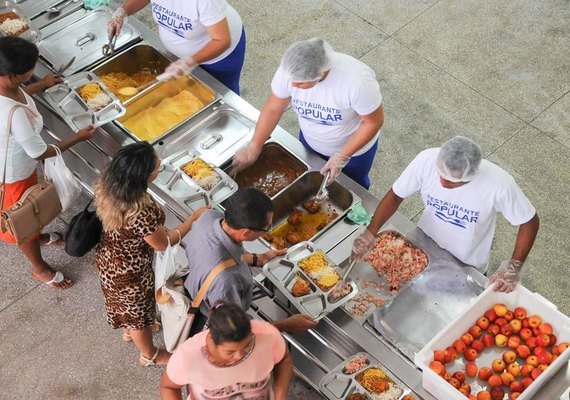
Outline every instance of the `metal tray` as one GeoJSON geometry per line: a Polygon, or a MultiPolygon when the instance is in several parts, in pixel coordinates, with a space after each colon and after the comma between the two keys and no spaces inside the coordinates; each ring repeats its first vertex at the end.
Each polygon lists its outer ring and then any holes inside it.
{"type": "Polygon", "coordinates": [[[99,126],[109,122],[121,116],[126,112],[126,108],[122,104],[93,73],[86,71],[77,74],[64,80],[62,84],[55,85],[45,90],[44,97],[50,105],[65,121],[73,130],[78,130],[89,125],[99,126]],[[76,91],[76,89],[89,83],[97,83],[111,98],[112,102],[100,110],[92,110],[76,91]]]}
{"type": "MultiPolygon", "coordinates": [[[[163,72],[171,62],[166,56],[150,45],[143,42],[135,45],[123,52],[110,58],[91,70],[94,73],[99,77],[108,73],[115,72],[123,72],[130,75],[135,73],[144,69],[148,69],[156,76],[163,72]]],[[[136,95],[131,97],[123,102],[125,106],[156,86],[157,82],[136,95]]]]}
{"type": "Polygon", "coordinates": [[[183,208],[191,213],[201,207],[208,205],[215,205],[226,199],[236,192],[238,188],[237,184],[224,172],[220,168],[214,167],[215,172],[222,178],[211,190],[206,190],[201,187],[186,174],[181,170],[181,166],[196,158],[198,155],[190,150],[185,150],[163,160],[159,174],[154,184],[167,193],[180,204],[183,208]]]}
{"type": "MultiPolygon", "coordinates": [[[[287,218],[295,208],[300,208],[305,201],[315,196],[321,184],[323,177],[318,171],[309,171],[302,175],[288,187],[281,192],[273,199],[274,211],[273,220],[274,232],[287,222],[287,218]]],[[[353,205],[361,200],[358,196],[335,181],[327,187],[329,194],[328,199],[322,204],[322,208],[326,208],[337,213],[337,217],[306,241],[312,241],[317,238],[325,232],[348,212],[353,205]]],[[[260,238],[261,241],[271,248],[271,244],[267,240],[260,238]]]]}
{"type": "MultiPolygon", "coordinates": [[[[30,19],[26,17],[26,15],[21,8],[14,3],[10,1],[0,1],[0,14],[3,14],[11,12],[15,13],[20,19],[27,23],[28,29],[17,36],[21,38],[29,41],[34,43],[38,43],[42,39],[42,35],[40,31],[30,19]]],[[[1,30],[0,30],[0,36],[9,36],[1,30]]]]}
{"type": "MultiPolygon", "coordinates": [[[[235,180],[240,187],[245,187],[244,181],[248,176],[253,175],[255,182],[253,186],[261,190],[273,199],[294,182],[300,176],[308,170],[308,165],[291,153],[278,143],[274,142],[265,143],[257,160],[253,165],[235,175],[235,180]],[[291,169],[295,173],[295,178],[281,189],[276,191],[267,189],[263,184],[267,184],[266,177],[276,176],[278,177],[283,175],[280,171],[277,162],[281,162],[291,169]]],[[[231,168],[231,162],[223,168],[227,173],[231,168]]]]}
{"type": "MultiPolygon", "coordinates": [[[[21,9],[25,15],[31,19],[45,12],[49,8],[53,6],[57,6],[63,2],[62,0],[16,0],[15,2],[21,9]]],[[[72,10],[77,8],[82,7],[82,2],[81,4],[75,3],[71,3],[64,7],[59,16],[72,10]]]]}
{"type": "MultiPolygon", "coordinates": [[[[312,242],[302,242],[290,248],[285,257],[277,258],[272,260],[264,266],[262,272],[283,294],[300,312],[316,319],[320,319],[335,309],[343,305],[358,293],[358,288],[353,282],[349,282],[352,289],[346,296],[332,302],[329,298],[332,288],[327,291],[322,291],[310,277],[298,266],[298,262],[321,250],[317,249],[312,242]],[[290,290],[297,279],[298,273],[311,284],[311,293],[304,296],[294,297],[290,290]]],[[[342,276],[340,270],[325,253],[325,256],[329,264],[342,276]]]]}
{"type": "Polygon", "coordinates": [[[243,138],[250,134],[255,126],[255,123],[230,106],[223,104],[212,107],[212,112],[207,115],[190,128],[187,132],[165,145],[162,154],[168,156],[174,152],[178,152],[180,148],[191,148],[204,160],[219,167],[235,153],[237,144],[243,138]]]}
{"type": "Polygon", "coordinates": [[[116,121],[119,126],[123,129],[136,141],[141,141],[142,139],[128,129],[124,124],[128,119],[145,110],[156,106],[164,99],[173,97],[184,90],[190,91],[195,96],[204,104],[202,108],[191,114],[187,118],[163,131],[159,132],[155,138],[149,139],[149,143],[154,144],[164,139],[167,135],[210,106],[221,97],[210,88],[193,76],[189,76],[182,78],[159,83],[150,90],[146,91],[136,99],[127,105],[127,112],[123,117],[116,121]]]}
{"type": "MultiPolygon", "coordinates": [[[[70,76],[82,69],[104,58],[102,51],[102,46],[108,43],[107,24],[113,11],[107,7],[101,7],[90,12],[83,18],[44,38],[40,44],[40,54],[52,67],[57,69],[63,60],[64,62],[75,56],[76,60],[70,68],[64,72],[64,76],[70,76]]],[[[128,23],[124,23],[115,45],[116,52],[131,43],[140,39],[140,33],[128,23]]]]}
{"type": "Polygon", "coordinates": [[[366,395],[370,400],[381,399],[381,397],[377,397],[369,392],[361,385],[356,380],[356,376],[367,369],[373,367],[377,367],[384,371],[387,375],[403,392],[396,399],[400,399],[412,392],[403,382],[393,375],[389,373],[387,368],[376,359],[366,352],[361,352],[354,355],[334,368],[326,375],[322,379],[319,384],[320,391],[330,400],[344,400],[350,395],[356,392],[366,395]],[[364,355],[369,359],[369,364],[353,374],[344,374],[344,366],[355,357],[364,355]]]}
{"type": "MultiPolygon", "coordinates": [[[[358,284],[360,293],[359,297],[366,296],[371,296],[386,303],[390,301],[406,288],[412,284],[423,272],[423,271],[415,277],[403,285],[399,290],[393,291],[389,289],[389,283],[384,277],[379,275],[372,265],[362,262],[354,268],[350,275],[354,281],[358,284]]],[[[368,302],[369,307],[367,312],[363,315],[354,315],[351,311],[356,304],[356,299],[354,299],[344,307],[345,311],[362,324],[366,321],[369,316],[376,310],[382,308],[372,302],[368,302]]],[[[420,250],[426,254],[428,261],[425,271],[429,265],[430,259],[426,252],[419,246],[400,232],[399,232],[389,225],[379,232],[378,237],[383,234],[392,234],[404,240],[409,246],[420,250]]]]}

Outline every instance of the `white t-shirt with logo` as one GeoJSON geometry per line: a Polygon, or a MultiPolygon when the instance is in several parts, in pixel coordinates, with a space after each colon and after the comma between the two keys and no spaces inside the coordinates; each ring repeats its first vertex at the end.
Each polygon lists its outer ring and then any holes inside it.
{"type": "Polygon", "coordinates": [[[6,169],[6,183],[13,183],[27,178],[32,175],[37,166],[38,162],[35,158],[43,154],[46,150],[47,146],[40,135],[43,128],[43,119],[31,97],[22,91],[26,100],[25,109],[19,108],[15,111],[12,119],[11,132],[8,151],[6,153],[6,137],[5,128],[10,111],[14,105],[21,104],[11,98],[0,96],[0,181],[2,178],[3,168],[6,154],[8,154],[6,169]]]}
{"type": "Polygon", "coordinates": [[[224,0],[151,0],[151,8],[153,16],[159,27],[159,36],[166,49],[181,59],[186,59],[199,51],[211,40],[206,28],[216,24],[226,18],[229,26],[231,41],[230,47],[216,58],[202,63],[211,64],[223,59],[233,51],[240,40],[243,26],[241,18],[235,9],[224,0]]]}
{"type": "MultiPolygon", "coordinates": [[[[291,105],[298,117],[300,127],[307,142],[314,150],[326,156],[330,156],[343,148],[351,136],[358,128],[361,122],[360,115],[366,115],[375,111],[382,104],[382,97],[374,71],[364,63],[352,57],[335,51],[332,55],[332,67],[325,79],[309,89],[294,88],[288,76],[280,66],[273,78],[271,86],[273,94],[280,98],[291,98],[291,105]]],[[[372,147],[378,138],[379,132],[375,137],[354,155],[362,154],[372,147]]]]}
{"type": "Polygon", "coordinates": [[[398,197],[406,198],[419,190],[425,207],[418,226],[441,247],[447,250],[463,262],[485,272],[488,263],[490,250],[495,230],[496,214],[500,211],[511,224],[517,226],[529,221],[536,213],[535,209],[511,176],[500,167],[486,160],[481,161],[479,171],[475,178],[464,185],[451,189],[446,189],[441,185],[435,162],[440,148],[430,148],[419,153],[395,182],[392,189],[398,197]]]}

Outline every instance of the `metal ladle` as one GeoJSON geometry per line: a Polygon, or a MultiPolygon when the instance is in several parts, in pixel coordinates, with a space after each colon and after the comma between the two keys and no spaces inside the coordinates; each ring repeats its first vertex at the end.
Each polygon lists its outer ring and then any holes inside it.
{"type": "Polygon", "coordinates": [[[68,5],[72,3],[76,3],[80,0],[68,0],[64,2],[57,5],[58,6],[53,6],[47,9],[46,11],[49,13],[55,13],[59,14],[62,10],[64,8],[68,5]]]}

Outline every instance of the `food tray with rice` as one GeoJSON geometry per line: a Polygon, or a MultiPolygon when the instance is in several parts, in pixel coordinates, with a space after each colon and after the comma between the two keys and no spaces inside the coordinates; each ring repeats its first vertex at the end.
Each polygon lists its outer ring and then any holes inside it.
{"type": "Polygon", "coordinates": [[[359,294],[343,307],[346,311],[362,324],[376,310],[381,308],[398,294],[402,288],[407,286],[430,264],[427,254],[402,234],[394,230],[388,229],[379,233],[374,247],[365,257],[362,263],[354,269],[357,273],[350,273],[359,288],[359,294]]]}
{"type": "Polygon", "coordinates": [[[208,205],[215,205],[231,196],[238,188],[237,184],[224,172],[220,169],[207,163],[199,157],[199,154],[191,150],[185,150],[163,159],[159,174],[154,184],[170,195],[185,209],[190,213],[201,207],[208,205]]]}
{"type": "Polygon", "coordinates": [[[376,359],[366,352],[362,352],[354,355],[334,368],[320,380],[319,387],[322,393],[330,400],[353,400],[358,399],[381,400],[397,400],[414,398],[410,389],[397,378],[387,372],[387,369],[376,359]]]}
{"type": "Polygon", "coordinates": [[[37,44],[42,38],[41,31],[37,28],[33,22],[28,19],[22,11],[15,3],[8,1],[0,1],[0,36],[17,36],[37,44]]]}
{"type": "Polygon", "coordinates": [[[93,73],[86,71],[74,75],[64,80],[63,83],[55,85],[45,90],[44,97],[50,105],[64,120],[72,129],[77,130],[85,127],[91,125],[99,126],[112,121],[122,116],[126,111],[123,105],[93,73]]]}
{"type": "Polygon", "coordinates": [[[263,267],[262,272],[300,312],[314,318],[321,318],[348,301],[358,293],[358,287],[352,282],[346,285],[335,286],[341,279],[340,270],[324,252],[315,247],[314,243],[304,242],[291,247],[284,257],[273,259],[263,267]]]}

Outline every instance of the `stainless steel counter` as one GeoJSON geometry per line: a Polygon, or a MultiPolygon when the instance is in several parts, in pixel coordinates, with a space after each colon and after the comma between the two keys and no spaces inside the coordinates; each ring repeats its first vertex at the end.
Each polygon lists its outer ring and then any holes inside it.
{"type": "MultiPolygon", "coordinates": [[[[380,335],[374,327],[374,315],[366,321],[359,321],[342,309],[338,309],[320,321],[317,328],[303,334],[285,335],[292,346],[296,373],[317,390],[320,379],[330,370],[355,353],[366,351],[378,359],[389,371],[400,379],[420,398],[435,399],[422,388],[421,373],[410,360],[410,348],[380,335]]],[[[88,142],[78,144],[64,154],[67,163],[81,179],[87,191],[92,192],[92,184],[100,171],[104,168],[119,148],[134,141],[113,122],[98,128],[96,137],[88,142]]],[[[411,239],[429,254],[431,269],[446,267],[460,271],[456,276],[469,276],[469,282],[454,278],[454,274],[446,274],[446,282],[467,288],[465,293],[478,291],[487,279],[472,268],[464,265],[438,246],[412,223],[400,214],[395,214],[388,224],[411,239]]],[[[242,118],[254,125],[260,112],[198,68],[195,75],[222,96],[221,100],[212,105],[189,123],[181,126],[168,136],[167,142],[184,142],[184,136],[188,131],[206,124],[210,116],[220,107],[228,106],[238,111],[242,118]]],[[[449,321],[465,307],[467,300],[446,304],[438,304],[437,300],[413,289],[421,287],[422,282],[418,282],[404,290],[412,301],[419,301],[421,305],[389,303],[399,315],[395,320],[406,321],[414,310],[429,316],[435,312],[445,310],[444,316],[430,327],[432,330],[449,321]],[[410,311],[409,315],[404,312],[406,308],[410,311]]],[[[339,265],[345,265],[358,227],[344,218],[316,240],[315,244],[339,265]]],[[[286,317],[291,311],[290,304],[278,293],[274,293],[262,279],[261,275],[256,276],[259,286],[251,312],[262,318],[273,320],[286,317]]],[[[42,97],[38,94],[35,98],[47,129],[42,136],[49,143],[69,137],[73,133],[60,117],[54,114],[42,97]]],[[[316,170],[324,164],[323,160],[306,150],[301,143],[278,126],[271,137],[316,170]]],[[[536,399],[552,400],[559,398],[570,384],[570,369],[566,366],[537,394],[536,399]]],[[[172,226],[187,215],[187,211],[180,207],[165,193],[153,184],[150,189],[164,207],[167,218],[166,226],[172,226]]],[[[374,210],[379,200],[347,177],[342,174],[337,180],[361,198],[364,206],[371,214],[374,210]]],[[[132,17],[128,20],[141,34],[144,41],[168,55],[156,35],[132,17]]],[[[218,155],[217,164],[229,160],[238,148],[249,141],[250,133],[239,137],[234,144],[218,155]]],[[[84,16],[85,11],[79,11],[49,25],[47,29],[52,31],[84,16]]],[[[248,251],[259,253],[268,249],[260,240],[244,244],[248,251]]],[[[161,156],[167,156],[165,142],[160,142],[154,146],[161,156]]],[[[50,70],[39,64],[35,74],[42,77],[50,70]]],[[[427,328],[423,340],[429,340],[432,331],[427,328]]],[[[463,292],[457,289],[457,298],[461,299],[463,292]]],[[[366,268],[358,265],[354,273],[359,274],[358,268],[366,268]]],[[[41,15],[38,20],[47,21],[41,15]]],[[[394,317],[387,324],[394,323],[394,317]]]]}

